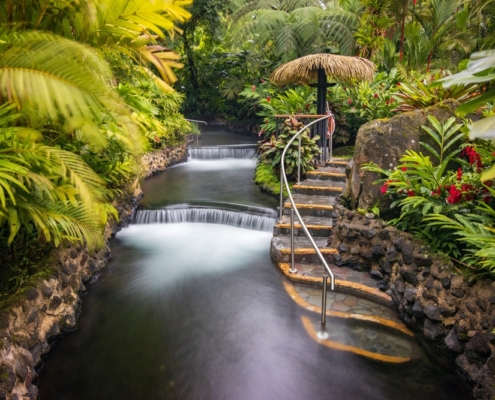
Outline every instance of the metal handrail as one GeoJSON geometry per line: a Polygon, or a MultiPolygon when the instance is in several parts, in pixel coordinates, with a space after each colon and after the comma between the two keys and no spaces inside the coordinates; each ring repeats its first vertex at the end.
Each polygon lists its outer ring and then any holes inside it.
{"type": "MultiPolygon", "coordinates": [[[[290,189],[285,171],[285,156],[287,151],[296,138],[299,138],[298,155],[298,181],[300,180],[301,150],[301,140],[300,135],[308,128],[312,125],[331,117],[331,115],[327,115],[306,125],[291,138],[284,149],[281,158],[281,168],[280,207],[279,221],[282,221],[283,203],[283,191],[284,183],[287,190],[289,200],[291,204],[291,273],[297,273],[294,263],[294,257],[295,253],[294,248],[294,213],[295,213],[299,221],[304,232],[311,243],[320,260],[323,264],[327,273],[329,274],[331,281],[331,290],[334,290],[335,286],[335,277],[315,242],[312,236],[304,223],[300,214],[295,205],[290,189]]],[[[322,306],[321,323],[325,325],[326,319],[327,277],[329,276],[324,272],[323,279],[322,306]]]]}
{"type": "MultiPolygon", "coordinates": [[[[194,122],[196,127],[196,130],[199,131],[198,126],[197,124],[199,123],[203,123],[203,124],[207,125],[207,122],[198,120],[189,119],[185,119],[185,120],[190,122],[194,122]]],[[[199,142],[199,135],[200,135],[198,132],[197,137],[197,145],[199,142]]]]}

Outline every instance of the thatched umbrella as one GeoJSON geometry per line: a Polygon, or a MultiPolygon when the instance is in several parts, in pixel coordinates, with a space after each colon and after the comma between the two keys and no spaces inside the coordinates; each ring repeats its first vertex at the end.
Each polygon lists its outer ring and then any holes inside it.
{"type": "Polygon", "coordinates": [[[327,76],[333,79],[346,80],[356,79],[372,81],[376,67],[374,63],[364,58],[329,54],[315,54],[302,57],[282,65],[275,70],[270,76],[270,80],[280,85],[294,83],[309,84],[318,88],[318,114],[325,114],[326,109],[326,88],[331,85],[327,81],[327,76]]]}
{"type": "MultiPolygon", "coordinates": [[[[282,65],[275,70],[270,76],[270,80],[277,84],[282,85],[292,83],[309,84],[310,86],[317,87],[317,114],[322,115],[326,114],[326,89],[335,83],[327,83],[327,77],[340,80],[348,81],[352,79],[367,80],[372,81],[376,65],[368,60],[360,57],[346,56],[330,54],[315,54],[302,57],[282,65]]],[[[326,140],[323,140],[324,136],[324,128],[320,127],[320,133],[323,143],[323,147],[326,148],[326,140]]]]}

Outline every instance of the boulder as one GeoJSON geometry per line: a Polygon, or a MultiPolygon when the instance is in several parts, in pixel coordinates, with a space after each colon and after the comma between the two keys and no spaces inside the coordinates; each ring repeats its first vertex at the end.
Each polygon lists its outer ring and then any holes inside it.
{"type": "Polygon", "coordinates": [[[376,173],[360,170],[364,164],[372,162],[385,169],[393,169],[399,164],[399,160],[406,150],[421,151],[420,142],[432,142],[427,133],[421,127],[428,124],[427,115],[433,115],[442,123],[454,115],[454,111],[460,104],[453,100],[447,100],[440,105],[436,105],[423,110],[418,110],[397,115],[389,119],[383,119],[371,121],[361,126],[357,134],[353,164],[347,182],[346,195],[350,197],[352,208],[370,209],[379,201],[382,214],[387,212],[390,202],[388,198],[381,194],[379,184],[373,184],[377,179],[382,178],[376,173]]]}

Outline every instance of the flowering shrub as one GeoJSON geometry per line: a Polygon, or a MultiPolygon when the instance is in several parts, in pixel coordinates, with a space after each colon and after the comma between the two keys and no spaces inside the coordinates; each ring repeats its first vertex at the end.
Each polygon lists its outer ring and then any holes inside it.
{"type": "MultiPolygon", "coordinates": [[[[399,207],[400,217],[388,221],[400,229],[412,232],[428,242],[433,250],[439,250],[473,264],[473,244],[466,240],[456,240],[452,233],[459,230],[456,224],[470,224],[481,219],[491,219],[490,214],[485,210],[493,210],[495,190],[491,189],[492,181],[482,183],[480,177],[486,165],[491,165],[495,157],[490,146],[471,144],[452,150],[465,135],[459,132],[461,125],[454,124],[455,119],[451,118],[442,126],[433,116],[427,117],[435,130],[423,126],[437,145],[437,149],[425,143],[421,143],[428,152],[429,156],[410,150],[400,159],[400,165],[393,171],[383,169],[373,164],[368,164],[364,169],[385,175],[381,189],[383,195],[391,197],[392,201],[391,208],[399,207]],[[455,164],[456,168],[448,168],[455,164]],[[463,222],[459,223],[459,217],[463,222]]],[[[494,218],[489,225],[493,225],[494,218]]]]}

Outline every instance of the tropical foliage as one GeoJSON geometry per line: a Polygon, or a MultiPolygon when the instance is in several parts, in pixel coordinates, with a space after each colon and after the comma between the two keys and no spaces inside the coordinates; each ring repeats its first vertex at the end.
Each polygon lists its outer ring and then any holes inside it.
{"type": "Polygon", "coordinates": [[[450,256],[476,268],[495,269],[495,259],[491,253],[495,237],[492,227],[495,214],[493,208],[495,191],[491,188],[493,181],[482,184],[480,177],[486,166],[493,164],[493,147],[489,145],[484,146],[468,143],[458,147],[465,135],[459,132],[462,125],[455,123],[455,118],[451,118],[443,125],[430,115],[429,120],[433,128],[423,127],[435,144],[420,143],[429,155],[409,150],[401,159],[397,169],[393,171],[383,169],[373,164],[367,165],[365,169],[384,175],[382,194],[392,199],[391,208],[399,207],[400,215],[388,222],[401,229],[412,232],[429,243],[432,249],[444,252],[450,256]],[[453,233],[461,237],[455,241],[449,240],[453,233]]]}
{"type": "MultiPolygon", "coordinates": [[[[280,176],[281,162],[282,153],[292,138],[304,127],[303,123],[299,121],[294,117],[290,117],[283,123],[282,131],[278,136],[272,135],[269,140],[263,141],[258,147],[258,152],[260,156],[260,163],[270,164],[276,176],[280,176]]],[[[309,136],[309,130],[300,134],[301,142],[300,151],[301,159],[299,164],[298,148],[299,150],[298,140],[293,141],[286,153],[284,166],[287,176],[293,179],[297,177],[298,165],[300,166],[301,176],[308,172],[314,170],[313,160],[320,154],[320,150],[317,144],[318,136],[311,138],[309,136]]]]}
{"type": "MultiPolygon", "coordinates": [[[[170,87],[176,79],[172,68],[182,66],[177,63],[178,55],[165,46],[167,40],[177,32],[176,22],[184,22],[191,14],[184,8],[190,1],[151,2],[143,0],[92,0],[49,2],[38,0],[6,0],[0,12],[0,165],[0,256],[18,277],[26,273],[16,269],[30,257],[34,260],[40,258],[32,252],[20,258],[19,247],[33,248],[31,241],[38,243],[39,250],[56,246],[65,241],[84,243],[91,251],[104,245],[104,227],[108,217],[117,218],[117,212],[110,204],[120,188],[138,173],[136,157],[158,139],[160,145],[179,140],[179,132],[185,133],[188,124],[178,112],[183,98],[170,87]]],[[[0,271],[2,278],[6,270],[0,271]]]]}

